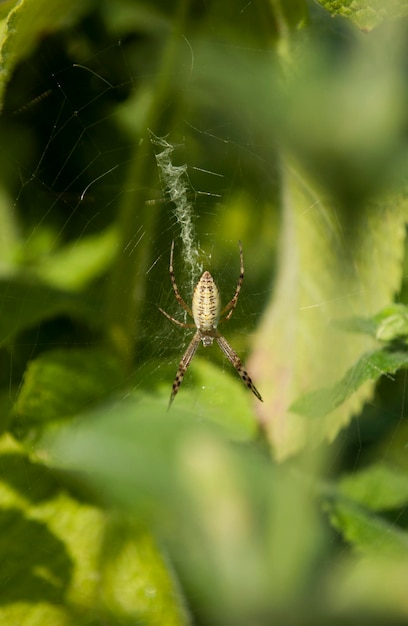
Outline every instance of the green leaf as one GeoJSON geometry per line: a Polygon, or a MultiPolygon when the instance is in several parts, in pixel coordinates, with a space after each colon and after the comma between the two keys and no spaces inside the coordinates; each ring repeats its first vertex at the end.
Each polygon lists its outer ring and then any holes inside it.
{"type": "Polygon", "coordinates": [[[395,352],[384,349],[370,353],[364,354],[339,382],[332,387],[318,390],[306,394],[297,400],[291,405],[290,410],[310,418],[317,417],[323,417],[342,404],[356,392],[360,389],[365,382],[378,380],[382,375],[393,374],[400,368],[408,366],[408,352],[395,352]]]}
{"type": "Polygon", "coordinates": [[[376,335],[378,325],[375,320],[375,317],[366,318],[364,317],[351,317],[349,318],[334,320],[333,324],[335,327],[346,332],[353,333],[370,335],[373,339],[376,335]]]}
{"type": "Polygon", "coordinates": [[[24,380],[15,407],[15,411],[19,417],[42,422],[72,415],[87,407],[100,401],[109,394],[120,388],[124,378],[124,373],[119,360],[106,350],[95,348],[89,349],[60,349],[47,352],[30,362],[24,376],[24,380]]]}
{"type": "Polygon", "coordinates": [[[381,0],[316,0],[319,4],[330,12],[332,16],[340,16],[348,18],[359,28],[365,31],[369,31],[387,20],[394,20],[408,16],[408,8],[405,0],[388,0],[386,3],[381,0]]]}
{"type": "Polygon", "coordinates": [[[408,474],[402,470],[383,463],[377,463],[362,470],[346,476],[340,480],[338,487],[343,495],[372,511],[376,511],[406,507],[408,503],[408,474]]]}
{"type": "Polygon", "coordinates": [[[345,476],[339,481],[335,490],[329,488],[323,488],[322,493],[326,501],[324,506],[334,527],[341,533],[345,540],[352,544],[359,552],[377,559],[388,558],[407,560],[408,552],[408,535],[404,530],[373,512],[384,511],[396,509],[400,510],[408,504],[408,488],[407,473],[402,469],[380,462],[357,472],[345,476]]]}
{"type": "Polygon", "coordinates": [[[0,19],[2,20],[8,15],[11,10],[18,2],[18,0],[3,0],[0,5],[0,19]]]}
{"type": "Polygon", "coordinates": [[[109,539],[114,531],[115,522],[96,506],[74,498],[64,486],[61,476],[56,477],[48,467],[32,459],[8,436],[0,439],[0,462],[2,469],[0,484],[0,497],[2,504],[0,515],[0,578],[2,582],[0,592],[0,622],[4,624],[66,626],[71,623],[83,626],[98,622],[111,623],[142,623],[148,625],[182,626],[188,622],[187,615],[179,596],[173,575],[169,572],[151,535],[139,526],[122,524],[113,546],[109,539]]]}
{"type": "Polygon", "coordinates": [[[351,501],[339,498],[327,503],[325,507],[333,526],[340,532],[344,539],[354,546],[357,551],[366,555],[376,556],[377,558],[390,557],[404,560],[408,559],[408,534],[389,522],[368,512],[363,508],[351,501]]]}
{"type": "Polygon", "coordinates": [[[33,272],[44,282],[57,288],[71,290],[78,290],[82,289],[108,269],[116,251],[117,241],[117,232],[113,229],[108,229],[99,233],[83,237],[79,240],[65,246],[44,258],[34,267],[33,272]]]}
{"type": "MultiPolygon", "coordinates": [[[[226,364],[223,369],[218,365],[211,362],[211,351],[207,350],[206,356],[196,357],[190,368],[189,374],[193,376],[195,380],[194,389],[190,388],[188,381],[188,374],[174,402],[177,408],[193,411],[204,419],[213,421],[221,425],[233,439],[249,441],[255,437],[258,427],[253,408],[252,394],[242,383],[232,366],[226,364]]],[[[170,396],[171,386],[175,372],[170,370],[166,393],[170,396]]],[[[166,401],[162,404],[167,408],[166,401]]]]}
{"type": "Polygon", "coordinates": [[[103,541],[103,569],[99,591],[99,601],[112,620],[113,615],[114,623],[137,624],[145,624],[149,626],[186,626],[191,623],[189,615],[173,571],[161,554],[156,541],[151,532],[141,524],[121,516],[110,515],[103,541]]]}
{"type": "Polygon", "coordinates": [[[370,335],[380,341],[387,342],[391,342],[406,338],[408,335],[408,307],[399,303],[393,303],[371,318],[359,317],[355,317],[337,320],[333,323],[339,328],[345,331],[366,334],[370,335]]]}
{"type": "Polygon", "coordinates": [[[126,395],[101,406],[80,419],[73,429],[65,428],[52,429],[41,447],[51,448],[53,461],[57,467],[70,468],[79,468],[92,473],[92,480],[98,484],[105,483],[104,490],[112,502],[124,505],[132,510],[154,510],[161,519],[166,508],[173,509],[172,503],[184,497],[182,487],[183,479],[174,460],[182,449],[186,446],[192,431],[202,433],[211,432],[211,425],[192,421],[191,410],[183,406],[173,406],[170,414],[164,397],[150,396],[137,393],[126,395]]]}
{"type": "Polygon", "coordinates": [[[268,610],[272,602],[281,603],[300,584],[309,559],[313,558],[316,534],[321,532],[312,522],[308,487],[284,469],[279,473],[266,456],[254,448],[228,443],[229,431],[203,419],[198,411],[175,403],[169,413],[163,398],[134,393],[81,416],[63,428],[51,429],[41,442],[39,450],[52,466],[82,473],[108,503],[133,514],[150,526],[169,552],[209,623],[215,623],[221,614],[223,623],[250,623],[254,611],[268,610]],[[301,515],[303,532],[290,541],[290,531],[287,520],[301,515]],[[246,575],[242,577],[242,563],[245,563],[246,575]]]}
{"type": "Polygon", "coordinates": [[[367,335],[346,336],[333,322],[344,317],[374,314],[390,302],[401,281],[407,207],[407,201],[384,201],[360,207],[355,236],[345,242],[343,232],[347,222],[347,213],[338,211],[330,201],[324,202],[314,187],[293,170],[287,170],[284,185],[284,212],[281,251],[279,261],[280,271],[272,301],[267,308],[256,338],[254,356],[248,366],[261,389],[269,389],[263,405],[257,407],[261,421],[265,424],[271,441],[279,457],[284,457],[303,446],[308,439],[310,424],[294,412],[306,415],[324,415],[337,407],[313,432],[313,439],[333,439],[370,396],[374,387],[366,381],[375,381],[382,373],[393,372],[408,361],[404,353],[394,354],[382,351],[360,356],[374,347],[374,339],[367,335]],[[310,392],[300,404],[292,402],[306,392],[310,392]]]}
{"type": "Polygon", "coordinates": [[[86,298],[77,296],[70,293],[52,288],[43,284],[26,279],[15,278],[0,280],[0,344],[9,341],[18,333],[37,324],[43,320],[62,314],[69,314],[75,317],[82,317],[86,319],[95,319],[99,309],[90,305],[86,298]]]}
{"type": "Polygon", "coordinates": [[[328,579],[328,594],[333,613],[351,616],[355,619],[346,618],[345,623],[359,623],[374,624],[378,616],[384,616],[383,619],[379,618],[379,624],[387,625],[391,623],[404,624],[407,618],[406,587],[406,582],[408,575],[408,563],[406,558],[398,559],[371,554],[363,557],[347,552],[341,559],[337,560],[328,579]],[[365,619],[354,618],[358,616],[369,616],[365,619]]]}
{"type": "Polygon", "coordinates": [[[375,317],[377,324],[376,337],[379,341],[388,342],[392,342],[401,339],[406,339],[408,336],[408,307],[399,304],[395,304],[389,307],[388,307],[375,317]]]}
{"type": "Polygon", "coordinates": [[[20,236],[17,217],[13,205],[13,201],[10,193],[2,186],[0,186],[0,273],[3,277],[13,270],[14,266],[17,246],[20,244],[20,236]]]}
{"type": "Polygon", "coordinates": [[[71,0],[67,2],[63,0],[54,0],[50,3],[46,0],[21,0],[17,3],[8,3],[3,9],[2,16],[5,8],[11,8],[10,12],[4,17],[0,28],[1,32],[0,47],[0,103],[3,102],[5,89],[12,73],[17,63],[29,55],[45,32],[53,32],[76,22],[90,6],[90,2],[86,0],[71,0]]]}

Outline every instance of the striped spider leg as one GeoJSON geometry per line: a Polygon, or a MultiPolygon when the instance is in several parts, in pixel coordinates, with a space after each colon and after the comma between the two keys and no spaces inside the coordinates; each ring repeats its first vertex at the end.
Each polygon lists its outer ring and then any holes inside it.
{"type": "Polygon", "coordinates": [[[181,360],[172,386],[172,390],[169,402],[170,407],[179,389],[189,365],[201,341],[204,347],[210,347],[215,339],[222,351],[236,370],[244,383],[260,401],[264,401],[256,388],[237,354],[217,329],[219,323],[230,319],[237,304],[244,276],[244,267],[242,245],[239,241],[240,257],[240,273],[234,295],[228,304],[221,311],[219,289],[208,270],[203,273],[194,290],[191,308],[187,305],[178,290],[173,267],[174,241],[172,241],[170,257],[169,273],[176,299],[180,305],[194,320],[194,324],[188,324],[175,319],[162,309],[158,309],[171,321],[182,328],[196,328],[196,331],[181,360]]]}

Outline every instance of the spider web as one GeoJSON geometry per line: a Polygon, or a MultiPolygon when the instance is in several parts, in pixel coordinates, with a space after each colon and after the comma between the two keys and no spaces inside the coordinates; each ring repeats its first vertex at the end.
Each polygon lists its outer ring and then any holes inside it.
{"type": "MultiPolygon", "coordinates": [[[[139,149],[139,138],[132,127],[132,98],[136,77],[132,72],[132,52],[119,40],[78,63],[68,60],[53,38],[45,42],[33,61],[40,76],[27,85],[24,66],[17,71],[6,104],[6,115],[28,140],[13,158],[13,228],[18,234],[22,266],[30,269],[31,274],[59,288],[87,287],[88,276],[103,282],[113,250],[95,260],[100,268],[83,268],[72,278],[64,265],[64,254],[67,260],[89,242],[101,240],[101,248],[112,233],[123,198],[135,191],[126,171],[133,152],[139,149]]],[[[230,124],[225,122],[219,133],[198,128],[193,117],[182,124],[183,137],[174,139],[155,136],[153,130],[141,148],[146,157],[157,161],[152,182],[145,191],[145,212],[122,249],[122,255],[135,255],[145,238],[149,238],[150,258],[146,272],[146,298],[138,328],[137,359],[142,365],[148,361],[157,364],[143,377],[137,377],[137,385],[143,385],[148,377],[159,372],[162,362],[170,362],[175,370],[179,359],[191,337],[163,321],[157,312],[159,305],[182,319],[185,313],[178,309],[170,283],[168,269],[171,239],[175,240],[175,269],[180,288],[190,303],[193,289],[204,267],[214,271],[225,303],[232,295],[239,271],[238,238],[246,239],[241,228],[222,228],[223,208],[234,201],[234,180],[223,165],[224,155],[228,155],[228,168],[232,164],[235,179],[240,177],[240,161],[245,157],[260,161],[255,151],[230,139],[230,124]],[[146,215],[159,214],[160,226],[155,233],[145,223],[146,215]],[[221,235],[214,243],[214,228],[220,228],[221,235]]],[[[240,297],[240,306],[234,314],[233,332],[243,335],[255,324],[257,303],[263,296],[244,289],[240,297]]],[[[32,356],[42,350],[39,339],[31,347],[32,356]]],[[[250,272],[254,264],[247,258],[246,267],[250,272]]],[[[215,354],[215,358],[224,369],[223,359],[215,354]]],[[[161,376],[171,386],[167,372],[161,376]]]]}

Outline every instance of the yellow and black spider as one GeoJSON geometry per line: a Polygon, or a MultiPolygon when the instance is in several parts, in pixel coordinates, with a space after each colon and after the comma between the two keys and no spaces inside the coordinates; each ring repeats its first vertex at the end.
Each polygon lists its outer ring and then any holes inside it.
{"type": "Polygon", "coordinates": [[[212,346],[214,339],[228,359],[235,368],[246,386],[253,392],[258,399],[262,402],[262,397],[256,388],[237,354],[217,329],[219,323],[230,319],[237,303],[244,276],[244,267],[242,245],[239,241],[240,255],[240,274],[234,296],[226,306],[221,310],[220,295],[216,284],[209,271],[204,272],[196,285],[193,296],[191,309],[185,302],[179,292],[176,282],[173,266],[174,240],[171,246],[169,272],[176,299],[181,306],[194,320],[194,324],[185,323],[175,319],[162,309],[159,310],[171,321],[182,328],[196,328],[196,332],[185,352],[180,362],[173,384],[169,403],[170,407],[178,391],[188,367],[201,341],[204,347],[212,346]]]}

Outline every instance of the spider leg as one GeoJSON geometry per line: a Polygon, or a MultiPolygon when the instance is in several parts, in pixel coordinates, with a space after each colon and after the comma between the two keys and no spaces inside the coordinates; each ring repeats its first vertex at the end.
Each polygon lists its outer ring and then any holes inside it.
{"type": "Polygon", "coordinates": [[[171,321],[175,324],[181,327],[186,328],[195,328],[195,324],[190,324],[182,322],[176,319],[171,316],[161,308],[159,307],[160,312],[163,314],[171,321]]]}
{"type": "Polygon", "coordinates": [[[171,245],[170,260],[169,269],[170,277],[175,295],[176,299],[185,311],[193,318],[193,314],[191,308],[187,305],[179,292],[177,285],[173,267],[174,242],[173,240],[171,245]]]}
{"type": "Polygon", "coordinates": [[[184,376],[191,361],[200,343],[201,339],[199,332],[197,331],[192,339],[185,352],[179,364],[177,372],[172,386],[172,390],[169,402],[168,409],[169,410],[174,399],[178,391],[183,380],[184,376]]]}
{"type": "Polygon", "coordinates": [[[217,332],[216,336],[216,340],[219,346],[225,355],[237,371],[239,375],[244,383],[254,394],[260,401],[264,401],[256,388],[237,354],[236,353],[227,341],[221,334],[217,332]]]}
{"type": "Polygon", "coordinates": [[[240,273],[235,293],[233,297],[229,303],[223,308],[220,314],[220,322],[226,321],[230,319],[236,306],[241,289],[244,276],[244,266],[242,244],[239,240],[240,260],[240,273]],[[225,318],[222,317],[228,312],[225,318]]]}

